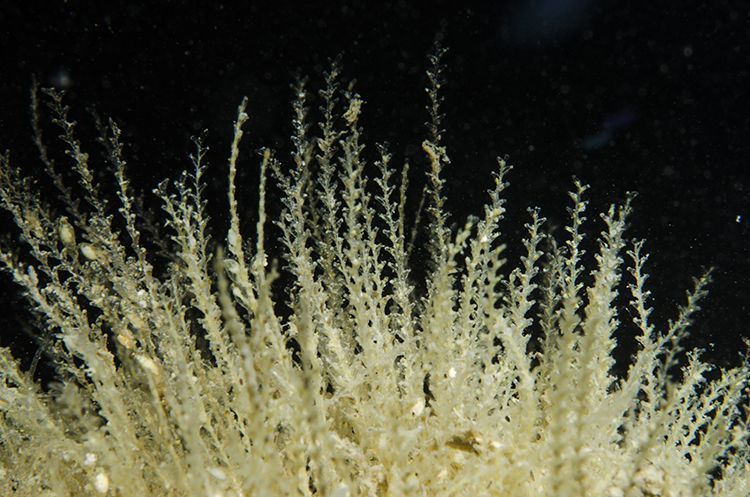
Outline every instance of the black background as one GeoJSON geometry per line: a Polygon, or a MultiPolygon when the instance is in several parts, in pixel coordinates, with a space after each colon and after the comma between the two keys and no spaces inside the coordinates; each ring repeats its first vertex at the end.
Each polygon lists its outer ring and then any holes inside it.
{"type": "MultiPolygon", "coordinates": [[[[275,147],[284,158],[291,129],[290,86],[296,72],[310,76],[310,87],[316,90],[330,58],[341,53],[346,78],[357,78],[356,88],[366,101],[363,120],[370,158],[376,142],[389,142],[397,166],[407,157],[414,163],[412,181],[419,185],[424,162],[419,146],[425,135],[425,60],[433,39],[442,28],[446,47],[445,137],[452,164],[446,173],[452,219],[460,223],[468,214],[480,214],[497,155],[508,154],[513,165],[505,234],[513,264],[528,206],[540,206],[552,226],[564,223],[567,194],[574,176],[591,185],[590,227],[600,229],[597,212],[637,190],[630,236],[648,239],[656,324],[665,325],[696,274],[716,266],[711,292],[695,328],[692,344],[708,348],[710,357],[722,363],[735,363],[742,336],[750,336],[747,301],[750,291],[748,172],[750,119],[747,114],[750,8],[746,1],[641,2],[577,0],[531,0],[500,2],[347,1],[341,2],[127,2],[1,2],[0,15],[0,147],[13,150],[14,163],[33,175],[40,169],[31,144],[28,117],[29,88],[33,74],[46,86],[65,86],[85,141],[93,144],[88,108],[116,119],[125,130],[130,171],[135,184],[148,191],[163,177],[174,178],[189,165],[190,137],[208,129],[210,171],[207,175],[215,225],[223,227],[226,156],[236,107],[244,94],[249,97],[249,114],[240,189],[251,216],[257,164],[253,151],[262,146],[275,147]]],[[[3,276],[0,343],[13,345],[27,360],[34,348],[19,333],[24,314],[15,288],[3,276]]],[[[13,232],[6,218],[2,230],[13,232]]]]}

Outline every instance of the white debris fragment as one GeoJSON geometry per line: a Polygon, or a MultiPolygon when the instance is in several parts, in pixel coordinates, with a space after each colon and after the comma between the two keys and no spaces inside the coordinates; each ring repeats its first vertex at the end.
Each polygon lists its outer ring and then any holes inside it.
{"type": "Polygon", "coordinates": [[[103,494],[107,493],[109,486],[109,479],[106,473],[101,472],[96,475],[94,482],[94,487],[96,491],[103,494]]]}

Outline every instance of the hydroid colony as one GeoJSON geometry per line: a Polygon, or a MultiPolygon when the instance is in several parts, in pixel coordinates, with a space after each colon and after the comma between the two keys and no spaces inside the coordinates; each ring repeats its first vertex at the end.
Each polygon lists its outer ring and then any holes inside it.
{"type": "Polygon", "coordinates": [[[747,364],[707,378],[709,366],[691,351],[681,363],[681,344],[708,280],[700,277],[669,327],[657,330],[652,324],[643,243],[624,237],[630,203],[606,209],[597,228],[586,220],[585,186],[575,182],[565,237],[559,245],[543,232],[544,218],[530,210],[521,260],[506,270],[500,226],[508,165],[500,160],[483,214],[455,231],[448,228],[441,173],[448,160],[440,130],[440,49],[429,58],[430,127],[423,148],[428,165],[423,221],[430,243],[424,296],[419,296],[409,267],[414,239],[406,213],[408,166],[397,169],[386,147],[377,148],[379,159],[368,167],[359,122],[363,100],[340,84],[336,65],[325,77],[319,126],[310,127],[305,86],[296,88],[292,161],[288,164],[268,150],[261,153],[257,235],[241,234],[235,183],[246,103],[240,104],[228,166],[229,230],[210,241],[204,186],[203,144],[192,156],[194,169],[155,190],[164,208],[160,219],[147,216],[130,186],[118,126],[101,126],[101,141],[116,183],[116,198],[103,197],[60,92],[32,93],[34,132],[42,161],[64,209],[49,204],[6,154],[0,157],[0,197],[18,227],[18,243],[5,244],[0,256],[8,272],[24,290],[38,323],[40,348],[56,370],[57,381],[43,389],[6,349],[0,349],[0,494],[24,496],[442,496],[748,496],[748,424],[743,402],[748,376],[747,364]],[[613,375],[614,334],[623,319],[632,319],[639,332],[637,352],[623,377],[613,375]],[[41,97],[46,101],[74,174],[64,174],[41,138],[41,97]],[[267,181],[274,181],[283,192],[281,214],[266,219],[267,181]],[[582,241],[590,229],[600,230],[594,267],[583,267],[582,241]],[[165,223],[169,235],[144,241],[146,227],[165,223]],[[293,276],[284,293],[271,291],[280,271],[293,276]],[[616,309],[619,288],[628,287],[629,312],[616,309]],[[277,232],[283,252],[270,251],[263,235],[277,232]]]}

